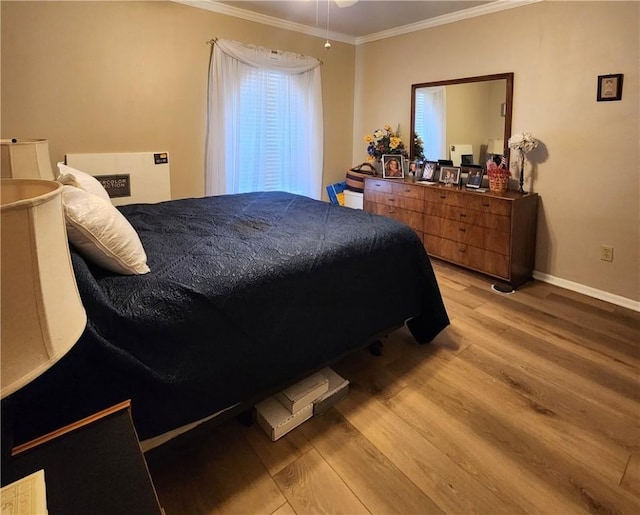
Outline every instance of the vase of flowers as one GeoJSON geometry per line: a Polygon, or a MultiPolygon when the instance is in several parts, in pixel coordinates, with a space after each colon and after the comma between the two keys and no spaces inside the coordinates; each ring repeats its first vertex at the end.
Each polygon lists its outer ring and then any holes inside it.
{"type": "Polygon", "coordinates": [[[525,155],[529,152],[536,148],[538,144],[538,140],[533,137],[530,133],[519,133],[514,135],[509,139],[508,144],[509,148],[515,151],[514,154],[515,161],[519,162],[520,166],[519,185],[518,193],[525,193],[523,188],[524,182],[525,155]]]}
{"type": "Polygon", "coordinates": [[[380,176],[382,171],[381,164],[382,156],[386,154],[393,154],[400,155],[407,159],[408,153],[404,144],[399,136],[392,130],[391,126],[387,124],[383,129],[377,129],[371,134],[367,134],[364,139],[367,144],[367,151],[370,161],[380,176]]]}
{"type": "Polygon", "coordinates": [[[511,177],[511,173],[507,167],[504,157],[498,166],[491,158],[487,163],[487,175],[489,179],[489,190],[495,192],[502,192],[507,191],[509,179],[511,177]]]}

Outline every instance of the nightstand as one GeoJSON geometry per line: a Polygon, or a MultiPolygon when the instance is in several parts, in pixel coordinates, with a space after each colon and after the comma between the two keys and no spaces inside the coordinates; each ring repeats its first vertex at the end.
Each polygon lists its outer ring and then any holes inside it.
{"type": "Polygon", "coordinates": [[[44,469],[48,515],[91,514],[121,514],[125,515],[163,514],[135,431],[130,412],[130,402],[127,401],[37,439],[14,448],[9,463],[3,467],[1,481],[3,487],[40,469],[44,469]]]}

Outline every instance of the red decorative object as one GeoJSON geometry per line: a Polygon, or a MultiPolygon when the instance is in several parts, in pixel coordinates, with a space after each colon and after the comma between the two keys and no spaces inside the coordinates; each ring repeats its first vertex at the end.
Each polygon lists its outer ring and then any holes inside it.
{"type": "Polygon", "coordinates": [[[511,173],[506,166],[506,160],[503,158],[499,166],[492,160],[487,161],[487,175],[489,179],[489,187],[490,191],[499,192],[507,191],[509,179],[511,177],[511,173]]]}

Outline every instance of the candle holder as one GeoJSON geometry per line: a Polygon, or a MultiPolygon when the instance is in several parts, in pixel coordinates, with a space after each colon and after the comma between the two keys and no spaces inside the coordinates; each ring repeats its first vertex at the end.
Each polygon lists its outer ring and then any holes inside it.
{"type": "Polygon", "coordinates": [[[524,185],[524,176],[525,162],[524,153],[521,153],[522,159],[520,172],[519,179],[519,186],[518,193],[523,194],[527,193],[525,192],[523,187],[524,185]]]}

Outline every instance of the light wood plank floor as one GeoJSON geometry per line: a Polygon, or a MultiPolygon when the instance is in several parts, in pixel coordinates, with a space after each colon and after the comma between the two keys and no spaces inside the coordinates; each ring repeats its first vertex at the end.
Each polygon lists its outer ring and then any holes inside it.
{"type": "Polygon", "coordinates": [[[210,433],[177,445],[169,444],[146,455],[166,515],[198,514],[409,513],[639,514],[640,506],[640,314],[534,280],[510,296],[491,292],[489,279],[434,260],[434,266],[452,324],[429,345],[418,346],[404,328],[385,338],[383,355],[377,358],[363,349],[340,362],[333,368],[352,382],[349,397],[321,417],[315,417],[274,443],[257,426],[245,427],[234,420],[212,429],[210,433]]]}

